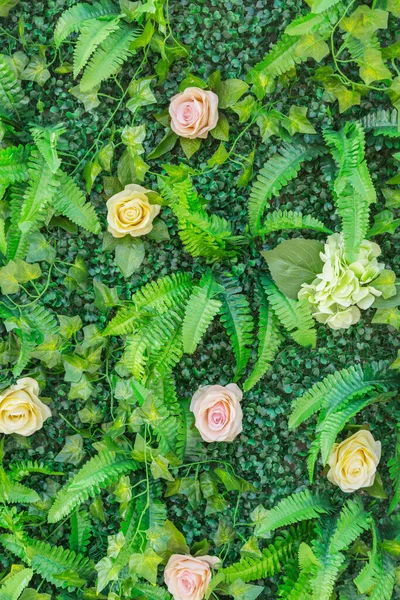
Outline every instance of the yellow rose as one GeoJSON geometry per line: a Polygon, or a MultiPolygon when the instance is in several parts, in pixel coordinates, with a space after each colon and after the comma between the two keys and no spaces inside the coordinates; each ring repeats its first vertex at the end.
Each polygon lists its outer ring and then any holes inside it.
{"type": "Polygon", "coordinates": [[[219,562],[218,558],[209,556],[193,557],[189,555],[174,554],[170,558],[166,566],[164,574],[164,579],[169,591],[175,600],[201,600],[205,594],[211,579],[211,567],[215,565],[219,562]]]}
{"type": "Polygon", "coordinates": [[[139,185],[133,184],[128,184],[124,190],[113,196],[107,201],[108,215],[107,214],[108,229],[114,237],[119,238],[123,237],[128,234],[134,237],[142,236],[152,231],[154,218],[159,214],[161,207],[158,205],[150,204],[147,195],[151,191],[139,185]]]}
{"type": "Polygon", "coordinates": [[[241,391],[237,385],[232,383],[225,386],[217,385],[200,387],[198,391],[193,395],[190,407],[195,416],[195,424],[203,440],[207,442],[231,442],[242,432],[242,419],[243,415],[240,403],[243,395],[241,391]]]}
{"type": "Polygon", "coordinates": [[[12,386],[0,393],[0,433],[7,434],[15,433],[25,436],[29,436],[42,427],[44,421],[51,416],[51,410],[38,398],[39,386],[36,380],[29,377],[19,379],[14,386],[12,386]]]}
{"type": "Polygon", "coordinates": [[[339,486],[344,492],[348,493],[353,492],[361,488],[366,488],[372,486],[374,482],[377,468],[381,457],[381,442],[375,441],[371,433],[366,430],[361,430],[339,444],[334,444],[331,455],[328,462],[330,469],[327,475],[328,479],[333,483],[339,486]]]}
{"type": "Polygon", "coordinates": [[[169,108],[169,112],[171,117],[171,129],[178,135],[182,137],[191,139],[202,138],[207,138],[208,132],[216,127],[218,120],[218,97],[213,91],[206,91],[196,87],[189,87],[182,92],[172,97],[169,108]]]}

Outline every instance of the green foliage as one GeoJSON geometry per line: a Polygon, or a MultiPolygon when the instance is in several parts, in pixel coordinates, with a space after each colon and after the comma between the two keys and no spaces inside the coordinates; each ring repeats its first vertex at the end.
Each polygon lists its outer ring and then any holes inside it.
{"type": "Polygon", "coordinates": [[[111,451],[103,451],[88,461],[74,477],[70,483],[59,492],[48,514],[48,519],[50,523],[56,522],[68,515],[81,504],[86,501],[89,497],[95,497],[103,489],[111,483],[116,481],[122,474],[136,470],[137,466],[135,462],[111,451]]]}
{"type": "Polygon", "coordinates": [[[342,229],[345,245],[345,250],[347,257],[351,261],[357,258],[360,245],[367,235],[369,227],[369,206],[376,201],[376,195],[365,159],[365,135],[360,123],[348,123],[341,132],[325,131],[324,136],[326,142],[330,148],[338,169],[337,175],[333,187],[334,197],[338,213],[342,221],[342,229]]]}
{"type": "Polygon", "coordinates": [[[315,154],[314,149],[310,150],[297,142],[297,143],[283,145],[276,154],[271,157],[257,175],[257,178],[252,187],[248,205],[250,229],[253,235],[260,235],[264,233],[261,220],[269,200],[274,196],[278,195],[281,189],[297,176],[302,163],[312,159],[315,154]]]}
{"type": "Polygon", "coordinates": [[[195,352],[198,344],[215,316],[219,311],[222,303],[214,297],[221,292],[221,286],[217,284],[212,275],[211,271],[207,271],[200,281],[199,285],[194,288],[186,306],[185,315],[182,328],[183,344],[184,351],[191,354],[195,352]]]}
{"type": "Polygon", "coordinates": [[[73,223],[95,234],[99,234],[101,227],[98,218],[92,205],[86,201],[85,195],[76,184],[73,179],[66,174],[62,172],[59,175],[59,186],[56,191],[53,201],[54,207],[58,213],[62,214],[69,218],[73,223]]]}
{"type": "Polygon", "coordinates": [[[56,28],[54,35],[54,40],[57,47],[72,33],[80,30],[84,24],[93,19],[94,20],[104,17],[116,17],[119,13],[119,11],[113,3],[106,0],[101,1],[103,2],[94,2],[93,4],[79,3],[75,5],[63,13],[58,22],[56,28]]]}
{"type": "Polygon", "coordinates": [[[257,516],[256,526],[254,534],[258,537],[268,537],[268,534],[275,529],[302,521],[316,518],[321,514],[325,514],[329,512],[331,508],[329,502],[325,497],[314,495],[308,490],[303,490],[305,491],[294,494],[283,499],[271,510],[263,510],[261,516],[257,516]]]}
{"type": "Polygon", "coordinates": [[[388,509],[388,514],[393,513],[400,501],[400,427],[398,427],[396,438],[395,453],[393,457],[389,460],[388,464],[389,468],[390,476],[393,481],[394,492],[388,509]]]}
{"type": "Polygon", "coordinates": [[[27,568],[19,571],[14,574],[9,576],[4,583],[0,587],[0,600],[18,600],[22,592],[27,586],[33,575],[33,570],[27,568]]]}
{"type": "Polygon", "coordinates": [[[277,210],[267,214],[266,218],[259,232],[260,235],[266,235],[274,231],[298,229],[309,229],[326,233],[332,233],[322,222],[311,215],[304,216],[299,212],[277,210]]]}
{"type": "Polygon", "coordinates": [[[267,547],[263,549],[261,557],[244,557],[238,562],[225,568],[221,571],[224,576],[225,581],[229,583],[239,578],[244,582],[253,581],[270,577],[280,572],[282,568],[290,559],[294,557],[299,544],[303,541],[309,539],[311,531],[308,524],[302,524],[298,526],[291,528],[281,536],[277,537],[275,541],[267,547]]]}
{"type": "Polygon", "coordinates": [[[251,350],[254,340],[253,332],[254,328],[254,323],[249,303],[240,286],[237,280],[229,277],[226,277],[221,280],[224,290],[221,295],[222,302],[220,311],[221,313],[221,320],[225,327],[232,344],[232,348],[235,356],[236,366],[234,377],[235,382],[239,378],[246,367],[251,354],[251,350]]]}
{"type": "Polygon", "coordinates": [[[28,178],[27,165],[29,154],[29,147],[20,146],[5,148],[0,150],[0,185],[5,186],[15,183],[24,181],[28,178]]]}
{"type": "Polygon", "coordinates": [[[69,545],[71,550],[77,553],[84,553],[89,543],[92,532],[92,526],[89,514],[87,511],[83,510],[84,511],[75,510],[70,519],[71,525],[71,531],[69,541],[69,545]]]}
{"type": "Polygon", "coordinates": [[[0,113],[6,117],[11,117],[18,115],[18,111],[21,107],[24,95],[16,76],[6,59],[6,55],[0,55],[0,113]]]}

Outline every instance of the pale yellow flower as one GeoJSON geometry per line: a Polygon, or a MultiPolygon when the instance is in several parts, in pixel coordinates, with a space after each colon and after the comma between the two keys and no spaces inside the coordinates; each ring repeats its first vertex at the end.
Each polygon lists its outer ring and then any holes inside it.
{"type": "Polygon", "coordinates": [[[333,483],[339,486],[344,492],[348,493],[353,492],[359,489],[372,486],[374,482],[377,468],[381,457],[381,442],[375,441],[371,433],[366,430],[361,430],[339,444],[334,444],[328,463],[330,467],[327,477],[333,483]]]}
{"type": "Polygon", "coordinates": [[[0,433],[7,434],[16,433],[23,436],[29,436],[41,428],[45,420],[51,416],[51,410],[38,398],[39,390],[39,386],[36,380],[30,377],[26,377],[18,380],[15,385],[8,388],[0,393],[0,433]]]}
{"type": "Polygon", "coordinates": [[[151,191],[139,185],[133,184],[129,184],[120,192],[111,197],[107,202],[108,213],[107,217],[108,225],[108,229],[114,237],[119,238],[129,235],[133,237],[143,236],[151,231],[153,227],[153,220],[159,214],[161,207],[155,204],[150,204],[147,194],[151,191]]]}

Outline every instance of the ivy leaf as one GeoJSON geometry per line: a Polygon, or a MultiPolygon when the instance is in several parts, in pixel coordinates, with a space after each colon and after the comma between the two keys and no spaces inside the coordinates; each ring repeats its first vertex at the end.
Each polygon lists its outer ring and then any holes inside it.
{"type": "Polygon", "coordinates": [[[245,122],[248,121],[257,105],[257,103],[253,96],[248,95],[242,100],[238,102],[231,107],[234,112],[238,115],[240,124],[245,122]]]}
{"type": "Polygon", "coordinates": [[[126,105],[127,109],[128,108],[134,115],[138,109],[143,106],[147,106],[156,103],[157,101],[150,87],[153,79],[151,78],[144,78],[137,80],[133,79],[128,87],[128,93],[130,97],[126,105]]]}
{"type": "Polygon", "coordinates": [[[360,66],[360,78],[368,85],[375,81],[379,81],[383,80],[392,79],[392,75],[390,71],[386,66],[383,60],[381,50],[374,48],[367,48],[364,53],[362,61],[361,60],[357,61],[360,66]]]}
{"type": "Polygon", "coordinates": [[[230,79],[228,80],[222,81],[215,87],[215,92],[218,96],[219,100],[219,108],[223,109],[231,107],[236,104],[241,97],[247,90],[249,86],[245,81],[238,79],[230,79]]]}
{"type": "Polygon", "coordinates": [[[394,234],[396,229],[400,226],[400,218],[395,219],[393,213],[389,210],[384,210],[374,216],[374,223],[368,232],[368,237],[373,237],[373,236],[389,232],[389,233],[394,234]]]}
{"type": "Polygon", "coordinates": [[[247,542],[241,547],[240,552],[241,555],[256,558],[260,558],[262,557],[262,553],[259,547],[259,545],[258,540],[256,536],[251,536],[247,542]]]}
{"type": "Polygon", "coordinates": [[[60,452],[56,456],[54,460],[61,463],[67,463],[72,464],[76,466],[82,461],[85,455],[85,452],[83,448],[83,438],[79,433],[74,435],[66,437],[64,446],[60,452]]]}
{"type": "Polygon", "coordinates": [[[111,308],[119,304],[119,298],[118,293],[116,288],[110,288],[101,282],[100,279],[93,279],[93,283],[95,298],[94,304],[101,312],[105,313],[111,308]]]}
{"type": "Polygon", "coordinates": [[[242,172],[237,181],[236,186],[239,187],[246,187],[251,179],[253,174],[253,167],[255,156],[255,150],[253,150],[248,156],[245,163],[246,166],[244,167],[242,172]]]}
{"type": "Polygon", "coordinates": [[[45,58],[40,56],[34,56],[30,61],[21,74],[20,77],[22,80],[26,80],[33,81],[37,83],[43,87],[46,82],[51,76],[50,72],[47,68],[47,66],[45,58]]]}
{"type": "Polygon", "coordinates": [[[129,561],[129,567],[130,573],[144,578],[155,586],[157,580],[157,573],[158,565],[162,562],[162,558],[155,553],[153,549],[149,548],[142,554],[131,554],[129,561]]]}
{"type": "Polygon", "coordinates": [[[373,282],[373,287],[377,289],[382,292],[382,296],[385,300],[392,297],[396,295],[397,289],[395,284],[396,280],[396,275],[393,270],[384,269],[379,275],[373,282]]]}
{"type": "Polygon", "coordinates": [[[169,461],[168,459],[160,455],[154,457],[151,463],[150,468],[154,479],[164,479],[168,481],[174,481],[174,477],[173,477],[168,469],[169,461]]]}
{"type": "Polygon", "coordinates": [[[54,247],[47,241],[44,235],[39,232],[34,233],[30,234],[29,241],[30,242],[26,258],[26,261],[32,263],[45,261],[51,264],[54,262],[56,255],[56,251],[54,247]]]}
{"type": "Polygon", "coordinates": [[[267,113],[262,113],[257,119],[257,124],[260,130],[260,134],[263,142],[267,141],[273,134],[279,136],[280,131],[279,126],[282,119],[281,115],[275,110],[272,110],[267,113]]]}
{"type": "Polygon", "coordinates": [[[386,200],[386,202],[385,207],[389,209],[392,208],[399,208],[400,206],[400,190],[396,190],[388,188],[384,188],[381,190],[386,200]]]}
{"type": "Polygon", "coordinates": [[[97,156],[97,160],[102,169],[108,172],[111,172],[112,163],[114,155],[115,147],[114,149],[114,144],[111,142],[105,145],[104,145],[102,149],[98,152],[97,156]]]}
{"type": "Polygon", "coordinates": [[[75,260],[74,264],[68,271],[68,276],[64,279],[64,283],[70,291],[78,290],[85,291],[88,289],[88,271],[85,263],[82,256],[78,255],[75,260]]]}
{"type": "Polygon", "coordinates": [[[393,327],[398,330],[400,329],[400,312],[398,308],[394,308],[382,309],[377,309],[377,310],[372,320],[372,323],[379,324],[387,324],[393,327]]]}
{"type": "Polygon", "coordinates": [[[42,273],[39,264],[30,264],[20,259],[8,261],[8,264],[0,268],[0,287],[3,294],[10,294],[19,293],[20,285],[34,280],[41,277],[42,273]]]}
{"type": "Polygon", "coordinates": [[[255,585],[251,584],[246,584],[239,578],[234,581],[229,587],[229,594],[233,596],[234,600],[256,600],[261,593],[264,589],[264,586],[255,585]]]}
{"type": "Polygon", "coordinates": [[[216,546],[218,547],[223,546],[230,543],[235,539],[236,535],[235,530],[230,523],[223,519],[219,520],[218,528],[213,539],[216,546]]]}
{"type": "Polygon", "coordinates": [[[79,84],[69,90],[69,93],[83,103],[85,110],[89,112],[100,105],[100,100],[98,97],[98,93],[100,89],[100,85],[97,86],[90,90],[86,92],[82,92],[79,84]]]}
{"type": "Polygon", "coordinates": [[[95,566],[98,575],[97,580],[97,592],[99,593],[112,581],[117,581],[121,569],[121,565],[117,564],[115,559],[107,556],[100,560],[95,566]]]}
{"type": "Polygon", "coordinates": [[[118,178],[122,185],[125,186],[137,180],[141,182],[143,181],[146,174],[149,169],[149,167],[143,160],[137,151],[136,151],[131,147],[127,147],[119,160],[117,170],[118,174],[118,178]]]}
{"type": "Polygon", "coordinates": [[[290,135],[294,135],[296,133],[303,133],[316,134],[316,131],[306,116],[308,111],[307,107],[301,107],[292,105],[289,112],[289,116],[283,119],[282,120],[282,125],[286,128],[290,135]]]}
{"type": "Polygon", "coordinates": [[[295,49],[295,55],[304,59],[309,58],[313,58],[316,62],[320,62],[324,57],[328,55],[330,51],[328,45],[318,33],[309,33],[305,35],[302,35],[295,49]]]}
{"type": "Polygon", "coordinates": [[[323,251],[323,245],[317,241],[298,238],[290,240],[287,240],[278,245],[275,249],[261,252],[268,265],[273,278],[280,291],[289,298],[296,299],[303,283],[310,283],[315,279],[316,275],[322,272],[323,264],[319,254],[323,251]]]}
{"type": "Polygon", "coordinates": [[[99,162],[95,158],[95,160],[87,162],[85,166],[83,171],[83,175],[86,185],[86,190],[89,195],[93,187],[95,181],[97,177],[103,170],[99,162]]]}
{"type": "Polygon", "coordinates": [[[373,34],[380,29],[386,29],[388,25],[388,12],[380,9],[371,9],[369,6],[361,5],[348,17],[343,18],[340,22],[341,29],[349,33],[354,37],[362,41],[367,41],[372,38],[373,34]]]}
{"type": "Polygon", "coordinates": [[[197,87],[201,89],[207,89],[208,85],[205,81],[191,73],[187,73],[185,78],[183,79],[179,85],[179,90],[182,91],[189,87],[197,87]]]}
{"type": "Polygon", "coordinates": [[[82,328],[82,321],[79,315],[71,317],[63,315],[58,315],[59,323],[60,323],[59,334],[65,339],[69,339],[73,336],[82,328]]]}
{"type": "Polygon", "coordinates": [[[162,139],[156,147],[156,148],[151,151],[147,156],[148,160],[159,158],[159,157],[173,149],[179,136],[172,131],[173,130],[168,129],[162,139]]]}

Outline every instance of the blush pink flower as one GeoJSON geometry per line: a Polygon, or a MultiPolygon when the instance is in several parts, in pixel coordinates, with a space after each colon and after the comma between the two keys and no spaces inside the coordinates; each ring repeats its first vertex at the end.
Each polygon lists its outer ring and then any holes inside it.
{"type": "Polygon", "coordinates": [[[164,572],[164,579],[169,591],[175,600],[201,600],[203,599],[211,579],[211,568],[220,562],[218,558],[209,556],[193,557],[189,555],[173,554],[169,559],[164,572]]]}
{"type": "Polygon", "coordinates": [[[232,383],[226,386],[217,385],[200,387],[198,391],[193,395],[190,407],[195,416],[195,423],[200,434],[204,441],[209,442],[221,441],[228,442],[233,441],[242,430],[242,420],[243,416],[240,403],[243,395],[241,391],[237,385],[232,383]]]}
{"type": "Polygon", "coordinates": [[[169,112],[171,117],[171,129],[178,135],[182,137],[191,139],[202,138],[207,138],[208,132],[216,127],[218,120],[218,97],[214,92],[205,90],[195,87],[190,87],[182,92],[172,97],[169,108],[169,112]]]}

